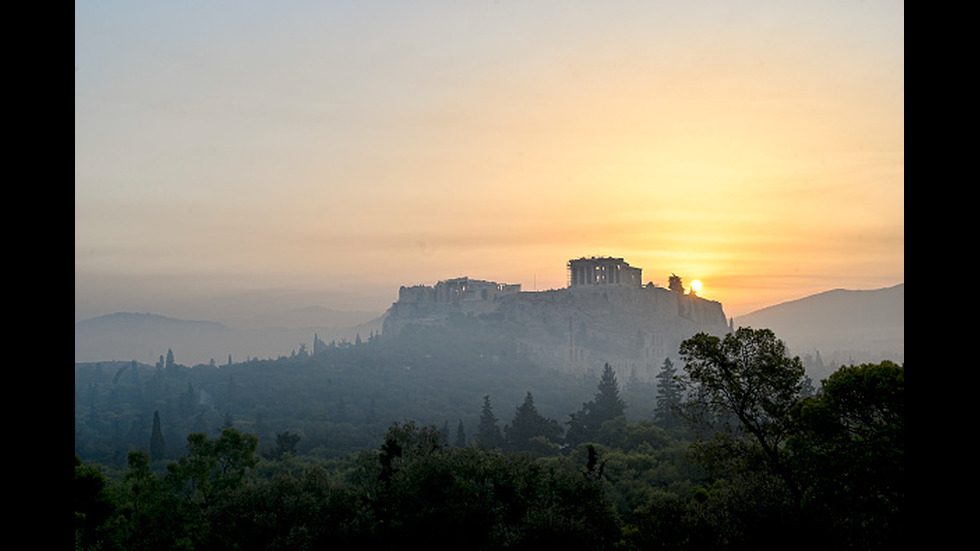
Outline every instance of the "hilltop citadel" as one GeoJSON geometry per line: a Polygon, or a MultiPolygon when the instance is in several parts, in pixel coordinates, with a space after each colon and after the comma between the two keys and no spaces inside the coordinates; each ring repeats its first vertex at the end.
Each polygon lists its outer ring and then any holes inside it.
{"type": "Polygon", "coordinates": [[[672,275],[668,288],[642,283],[642,268],[631,266],[623,258],[601,257],[582,257],[567,262],[567,288],[543,291],[523,291],[520,284],[510,284],[462,277],[440,281],[433,286],[421,285],[400,288],[398,300],[386,311],[382,335],[396,335],[410,325],[443,326],[454,316],[464,315],[511,335],[535,361],[544,367],[567,372],[584,372],[609,363],[623,379],[650,380],[660,371],[666,358],[678,361],[677,351],[681,342],[699,332],[721,335],[730,329],[720,302],[704,299],[691,292],[685,293],[679,279],[672,275]]]}

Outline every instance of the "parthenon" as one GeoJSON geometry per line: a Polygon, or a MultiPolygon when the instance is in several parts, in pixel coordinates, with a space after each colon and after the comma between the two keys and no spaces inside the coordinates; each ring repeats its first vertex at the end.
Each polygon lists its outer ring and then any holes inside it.
{"type": "Polygon", "coordinates": [[[593,257],[587,258],[584,257],[568,261],[569,287],[596,285],[617,285],[639,288],[642,284],[642,268],[632,267],[622,258],[602,257],[593,257]]]}

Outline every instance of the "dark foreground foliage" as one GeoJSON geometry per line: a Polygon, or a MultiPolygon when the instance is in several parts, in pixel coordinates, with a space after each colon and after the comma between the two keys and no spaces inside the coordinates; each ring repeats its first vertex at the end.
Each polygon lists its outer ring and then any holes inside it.
{"type": "MultiPolygon", "coordinates": [[[[143,452],[132,452],[130,470],[118,484],[111,485],[94,469],[76,461],[76,549],[239,549],[243,550],[400,549],[422,546],[429,549],[606,549],[618,540],[619,528],[614,510],[599,478],[574,467],[569,460],[543,461],[526,454],[508,454],[478,447],[446,448],[440,432],[430,427],[419,429],[411,424],[393,426],[382,449],[361,454],[346,465],[350,470],[340,482],[324,466],[311,466],[298,475],[281,473],[245,481],[224,467],[220,451],[209,451],[183,461],[194,473],[172,468],[162,478],[146,471],[148,456],[143,452]]],[[[235,429],[226,429],[210,449],[217,450],[224,443],[243,440],[235,429]]]]}
{"type": "Polygon", "coordinates": [[[604,377],[595,398],[570,417],[568,434],[557,434],[554,423],[538,414],[529,392],[498,445],[458,442],[451,447],[448,428],[410,422],[390,424],[380,446],[333,459],[296,453],[298,434],[278,433],[274,452],[259,454],[259,438],[233,428],[187,436],[186,453],[177,459],[154,460],[148,451],[130,451],[125,469],[85,464],[76,454],[74,493],[76,550],[213,550],[395,549],[607,549],[640,550],[891,549],[904,540],[904,367],[890,362],[842,367],[810,393],[796,359],[789,359],[770,331],[740,330],[722,339],[701,335],[684,343],[685,372],[676,379],[686,398],[674,409],[691,424],[688,431],[646,419],[627,423],[614,377],[604,377]]]}

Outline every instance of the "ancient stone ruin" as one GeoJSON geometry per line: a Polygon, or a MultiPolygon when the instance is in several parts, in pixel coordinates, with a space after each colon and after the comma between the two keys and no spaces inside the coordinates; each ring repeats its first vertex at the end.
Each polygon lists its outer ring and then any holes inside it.
{"type": "Polygon", "coordinates": [[[494,329],[512,338],[541,366],[566,372],[583,372],[600,368],[606,363],[613,366],[621,380],[653,380],[668,357],[677,363],[679,343],[699,332],[723,335],[729,328],[721,303],[699,297],[680,288],[670,289],[642,282],[642,269],[630,265],[621,258],[601,257],[585,257],[568,261],[568,287],[544,291],[522,291],[520,285],[473,279],[465,277],[441,281],[432,286],[420,285],[400,288],[398,300],[386,312],[382,335],[393,336],[412,324],[433,327],[443,326],[456,315],[484,322],[482,327],[494,329]]]}

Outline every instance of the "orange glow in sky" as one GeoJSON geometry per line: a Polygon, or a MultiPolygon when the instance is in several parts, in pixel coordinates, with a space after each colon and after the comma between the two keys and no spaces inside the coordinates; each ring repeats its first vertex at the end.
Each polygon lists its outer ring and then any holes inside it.
{"type": "Polygon", "coordinates": [[[700,296],[721,301],[729,317],[833,288],[873,289],[904,282],[904,14],[901,2],[710,2],[691,9],[687,2],[421,3],[416,4],[250,3],[226,12],[212,6],[76,5],[75,136],[75,240],[76,318],[118,311],[150,309],[145,292],[152,288],[160,305],[167,293],[203,294],[263,288],[338,290],[364,299],[344,306],[382,309],[397,297],[397,287],[463,276],[522,284],[525,290],[564,287],[566,260],[583,256],[615,256],[643,269],[644,279],[664,286],[671,273],[704,283],[700,296]],[[121,282],[141,282],[140,292],[126,293],[121,282]]]}

